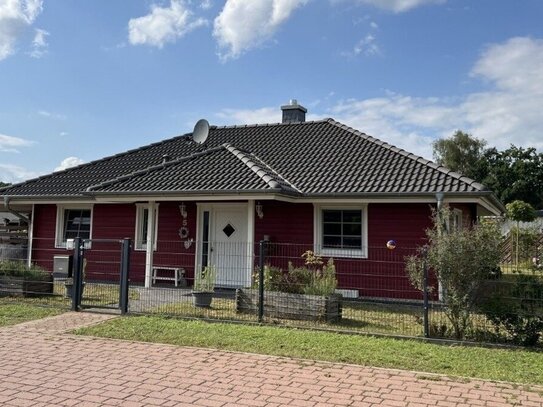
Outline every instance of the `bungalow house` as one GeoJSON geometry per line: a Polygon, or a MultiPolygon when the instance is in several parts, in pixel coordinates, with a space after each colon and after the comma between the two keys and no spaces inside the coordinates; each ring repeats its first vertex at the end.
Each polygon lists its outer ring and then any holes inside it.
{"type": "Polygon", "coordinates": [[[501,203],[481,184],[331,119],[305,121],[306,109],[294,101],[282,107],[283,123],[218,127],[199,121],[195,131],[21,183],[0,190],[8,210],[30,214],[28,261],[52,269],[54,256],[66,254],[66,240],[78,236],[89,240],[89,256],[100,244],[101,239],[133,238],[130,273],[132,281],[152,286],[154,274],[182,267],[189,285],[196,271],[213,264],[217,269],[217,286],[236,287],[250,285],[259,240],[270,241],[269,262],[282,265],[309,249],[336,261],[340,287],[360,295],[384,295],[392,287],[410,289],[403,268],[386,261],[386,241],[394,240],[398,250],[415,247],[424,241],[425,229],[430,226],[431,206],[447,204],[454,208],[454,223],[458,226],[472,222],[480,215],[499,215],[503,210],[501,203]]]}

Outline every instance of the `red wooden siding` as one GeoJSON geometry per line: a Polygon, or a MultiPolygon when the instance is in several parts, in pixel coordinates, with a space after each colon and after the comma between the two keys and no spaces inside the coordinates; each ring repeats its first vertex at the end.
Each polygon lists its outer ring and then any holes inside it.
{"type": "MultiPolygon", "coordinates": [[[[424,230],[431,225],[431,210],[428,204],[407,203],[368,204],[368,241],[369,247],[367,259],[335,259],[340,288],[358,289],[361,296],[404,298],[419,298],[419,293],[411,287],[404,270],[404,256],[413,253],[415,248],[424,242],[424,230]],[[392,239],[396,241],[398,247],[393,251],[386,249],[386,242],[392,239]]],[[[314,206],[307,203],[299,204],[274,201],[262,201],[264,216],[262,220],[255,215],[255,243],[266,235],[270,236],[271,246],[268,255],[268,262],[286,268],[289,260],[301,265],[301,253],[313,248],[314,206]]],[[[182,219],[179,209],[180,202],[160,202],[159,207],[158,234],[158,247],[154,254],[154,265],[185,267],[189,280],[193,278],[196,243],[186,249],[179,235],[182,219]]],[[[136,204],[95,204],[93,210],[92,239],[121,239],[126,237],[135,239],[136,204]]],[[[56,205],[35,205],[34,221],[33,260],[52,271],[54,254],[68,254],[67,250],[54,248],[56,220],[56,205]]],[[[118,247],[95,241],[88,253],[87,272],[91,275],[98,272],[104,263],[111,263],[111,273],[116,273],[115,263],[120,258],[118,247]]],[[[130,275],[133,282],[143,282],[145,274],[145,252],[132,250],[130,275]]],[[[186,201],[188,236],[196,241],[196,203],[186,201]]],[[[467,219],[472,219],[475,205],[454,205],[462,208],[467,219]]]]}
{"type": "Polygon", "coordinates": [[[260,201],[263,207],[264,216],[262,220],[255,215],[255,241],[257,242],[263,239],[264,235],[268,235],[271,242],[282,243],[290,243],[309,244],[312,248],[313,240],[313,205],[308,203],[296,204],[277,201],[260,201]]]}

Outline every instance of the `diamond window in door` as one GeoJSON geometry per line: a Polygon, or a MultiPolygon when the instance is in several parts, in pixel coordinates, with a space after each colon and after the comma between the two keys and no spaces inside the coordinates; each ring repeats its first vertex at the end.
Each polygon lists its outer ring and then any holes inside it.
{"type": "Polygon", "coordinates": [[[222,229],[225,234],[229,239],[232,235],[232,234],[237,230],[229,223],[222,229]]]}

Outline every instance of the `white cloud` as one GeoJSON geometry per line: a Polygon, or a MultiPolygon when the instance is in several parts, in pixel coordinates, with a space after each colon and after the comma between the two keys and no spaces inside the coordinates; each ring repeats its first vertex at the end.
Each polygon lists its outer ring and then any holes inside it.
{"type": "MultiPolygon", "coordinates": [[[[388,92],[384,97],[367,99],[350,99],[336,102],[322,114],[308,115],[308,119],[329,116],[352,127],[389,143],[426,158],[432,159],[432,141],[438,138],[451,136],[458,128],[488,141],[488,145],[503,149],[512,144],[543,150],[543,116],[540,111],[543,104],[543,39],[513,38],[503,43],[490,45],[474,64],[471,75],[487,84],[487,90],[451,99],[431,97],[414,97],[388,92]]],[[[280,120],[280,111],[278,107],[252,110],[223,110],[219,116],[238,123],[255,123],[276,122],[280,120]]]]}
{"type": "Polygon", "coordinates": [[[4,152],[19,153],[18,148],[32,146],[33,142],[22,138],[16,137],[0,134],[0,152],[4,152]]]}
{"type": "Polygon", "coordinates": [[[380,55],[382,54],[381,50],[379,46],[376,42],[376,37],[371,34],[367,34],[366,36],[357,42],[351,51],[346,51],[341,53],[342,56],[351,57],[360,55],[371,56],[380,55]]]}
{"type": "Polygon", "coordinates": [[[393,94],[383,98],[358,101],[350,100],[339,104],[331,110],[339,120],[391,142],[401,147],[429,158],[431,157],[431,146],[427,143],[436,137],[450,136],[457,128],[467,131],[477,137],[487,140],[489,145],[503,149],[512,144],[535,147],[543,151],[543,117],[540,110],[543,105],[543,39],[513,38],[503,43],[490,45],[481,55],[474,65],[471,75],[487,84],[488,90],[469,94],[455,101],[450,101],[440,98],[416,98],[393,94]]]}
{"type": "Polygon", "coordinates": [[[73,167],[86,163],[81,158],[75,157],[71,156],[73,157],[68,157],[61,161],[60,165],[56,167],[54,171],[60,171],[73,167]]]}
{"type": "Polygon", "coordinates": [[[42,12],[42,0],[2,0],[0,3],[0,61],[6,58],[15,52],[15,45],[18,38],[28,27],[32,25],[36,18],[42,12]]]}
{"type": "Polygon", "coordinates": [[[24,181],[33,178],[37,177],[42,174],[37,172],[29,170],[23,167],[15,165],[9,164],[4,164],[0,163],[0,181],[10,183],[16,183],[24,181]]]}
{"type": "MultiPolygon", "coordinates": [[[[398,13],[407,11],[415,8],[420,6],[434,4],[442,4],[446,2],[446,0],[354,0],[360,4],[364,4],[373,6],[398,13]]],[[[336,2],[339,0],[333,0],[336,2]]]]}
{"type": "Polygon", "coordinates": [[[207,24],[207,20],[200,18],[195,19],[192,12],[188,9],[184,2],[180,0],[171,0],[169,7],[161,7],[156,4],[151,5],[151,12],[146,16],[130,19],[128,24],[129,32],[129,42],[133,45],[146,45],[155,46],[161,49],[167,42],[174,42],[189,32],[196,28],[207,24]]]}
{"type": "Polygon", "coordinates": [[[45,55],[48,51],[48,44],[45,38],[50,35],[47,31],[40,29],[35,29],[35,35],[34,39],[32,43],[32,50],[29,54],[31,57],[39,59],[45,55]]]}
{"type": "Polygon", "coordinates": [[[205,10],[207,10],[211,8],[212,6],[212,1],[210,0],[201,0],[200,7],[201,8],[205,10]]]}
{"type": "Polygon", "coordinates": [[[213,34],[217,40],[220,48],[219,56],[223,61],[232,58],[237,58],[243,53],[262,44],[273,37],[280,26],[290,17],[294,10],[306,4],[310,0],[227,0],[222,11],[215,19],[213,34]]]}
{"type": "Polygon", "coordinates": [[[40,110],[36,113],[41,116],[47,118],[58,120],[66,120],[67,118],[66,116],[62,114],[54,113],[44,110],[40,110]]]}

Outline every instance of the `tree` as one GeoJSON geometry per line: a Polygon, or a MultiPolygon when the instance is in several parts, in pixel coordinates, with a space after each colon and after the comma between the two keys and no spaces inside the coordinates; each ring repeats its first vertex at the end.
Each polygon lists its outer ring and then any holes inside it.
{"type": "Polygon", "coordinates": [[[483,158],[484,148],[486,144],[485,140],[478,139],[469,134],[458,130],[449,138],[437,140],[433,142],[433,156],[437,163],[446,167],[454,171],[471,178],[477,179],[479,172],[479,161],[483,158]]]}
{"type": "Polygon", "coordinates": [[[11,185],[10,183],[5,183],[1,181],[0,182],[0,188],[1,188],[11,185]]]}
{"type": "Polygon", "coordinates": [[[495,148],[491,148],[485,151],[483,162],[484,169],[481,171],[483,175],[480,181],[495,193],[500,200],[505,203],[509,203],[516,200],[520,200],[530,204],[535,208],[543,208],[543,153],[537,153],[536,148],[524,148],[511,145],[511,147],[503,151],[499,151],[495,148]]]}
{"type": "Polygon", "coordinates": [[[489,221],[479,223],[470,228],[446,231],[442,220],[450,217],[450,209],[444,208],[439,211],[435,211],[433,215],[433,228],[427,230],[428,245],[419,249],[417,255],[406,257],[406,267],[411,283],[419,289],[423,290],[423,262],[426,261],[431,270],[435,273],[442,289],[442,298],[444,305],[444,312],[451,323],[454,335],[458,339],[463,339],[470,324],[470,317],[475,305],[480,290],[484,282],[498,267],[501,257],[501,235],[498,223],[489,221]]]}
{"type": "Polygon", "coordinates": [[[518,272],[519,255],[519,248],[520,222],[532,222],[536,217],[536,212],[530,204],[520,200],[516,200],[506,205],[507,215],[508,218],[516,222],[516,234],[515,267],[516,271],[518,272]]]}

